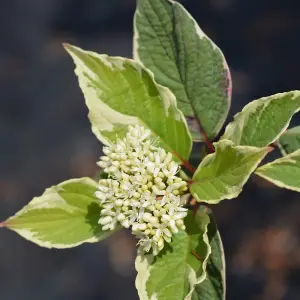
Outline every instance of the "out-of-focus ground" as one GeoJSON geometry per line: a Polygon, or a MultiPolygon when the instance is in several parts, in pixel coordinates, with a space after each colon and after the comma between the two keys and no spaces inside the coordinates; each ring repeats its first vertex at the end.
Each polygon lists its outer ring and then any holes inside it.
{"type": "MultiPolygon", "coordinates": [[[[61,42],[67,42],[102,53],[131,57],[132,45],[132,20],[135,4],[135,0],[15,0],[7,1],[1,0],[0,8],[0,219],[4,220],[30,201],[33,196],[40,195],[45,188],[72,177],[94,176],[97,171],[96,162],[101,150],[101,146],[91,132],[83,97],[78,87],[71,60],[61,46],[61,42]]],[[[300,300],[300,195],[273,187],[258,177],[253,177],[238,199],[224,202],[214,208],[224,243],[227,261],[228,300],[300,300]]],[[[222,49],[232,70],[233,80],[233,102],[229,120],[248,102],[259,97],[300,88],[300,25],[299,16],[300,2],[289,0],[185,0],[184,4],[198,21],[203,29],[222,49]]],[[[101,243],[64,250],[49,250],[41,248],[24,240],[11,231],[0,230],[0,300],[96,300],[137,299],[134,283],[135,275],[134,265],[135,241],[124,231],[101,243]]],[[[293,119],[293,124],[300,123],[299,116],[293,119]]]]}

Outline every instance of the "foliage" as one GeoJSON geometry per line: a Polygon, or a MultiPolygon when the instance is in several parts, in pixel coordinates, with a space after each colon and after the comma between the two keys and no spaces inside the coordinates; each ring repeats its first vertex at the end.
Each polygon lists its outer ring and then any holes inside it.
{"type": "Polygon", "coordinates": [[[98,182],[88,178],[71,179],[50,188],[0,225],[16,232],[26,239],[46,248],[66,248],[100,241],[122,227],[129,228],[138,239],[136,266],[137,273],[136,286],[140,299],[176,300],[181,299],[204,300],[218,300],[225,299],[226,286],[224,253],[221,238],[211,210],[206,204],[215,204],[225,199],[236,198],[253,172],[278,186],[300,192],[300,126],[287,130],[292,117],[300,108],[300,91],[294,91],[273,95],[250,102],[227,126],[219,141],[212,143],[224,125],[230,106],[232,85],[229,68],[221,51],[204,33],[190,14],[178,2],[169,0],[137,0],[137,7],[134,19],[134,59],[115,57],[83,50],[71,45],[64,45],[76,65],[75,71],[89,111],[89,117],[93,133],[104,145],[103,154],[98,164],[101,168],[98,182]],[[207,149],[196,160],[202,160],[196,169],[191,163],[192,141],[203,142],[207,149]],[[258,168],[266,155],[277,145],[284,156],[258,168]]]}

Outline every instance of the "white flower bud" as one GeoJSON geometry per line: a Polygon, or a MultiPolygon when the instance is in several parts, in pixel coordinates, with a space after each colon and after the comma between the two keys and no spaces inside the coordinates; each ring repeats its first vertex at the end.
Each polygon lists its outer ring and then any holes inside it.
{"type": "Polygon", "coordinates": [[[170,239],[172,238],[165,235],[163,237],[166,242],[169,243],[170,243],[172,239],[170,239]]]}
{"type": "Polygon", "coordinates": [[[124,221],[126,218],[126,216],[122,213],[121,213],[117,216],[117,220],[120,222],[124,221]]]}
{"type": "Polygon", "coordinates": [[[146,212],[146,213],[143,214],[143,218],[142,219],[146,222],[150,222],[152,215],[152,214],[146,212]]]}
{"type": "Polygon", "coordinates": [[[118,199],[114,202],[117,207],[121,207],[122,206],[124,201],[120,200],[122,199],[118,199]]]}
{"type": "Polygon", "coordinates": [[[112,230],[112,228],[111,224],[107,224],[103,226],[102,227],[103,232],[104,231],[108,230],[112,230]]]}
{"type": "Polygon", "coordinates": [[[147,229],[147,225],[144,223],[140,224],[139,223],[138,229],[141,231],[143,231],[147,229]]]}
{"type": "Polygon", "coordinates": [[[134,198],[139,199],[141,197],[140,193],[136,192],[134,192],[133,195],[134,198]]]}
{"type": "Polygon", "coordinates": [[[163,238],[160,238],[157,243],[158,248],[161,250],[162,250],[164,246],[164,242],[163,238]]]}
{"type": "Polygon", "coordinates": [[[109,162],[110,160],[111,159],[107,156],[102,156],[101,155],[100,160],[104,162],[109,162]]]}
{"type": "Polygon", "coordinates": [[[158,210],[154,210],[153,214],[154,214],[155,217],[159,217],[160,215],[160,211],[158,210]]]}
{"type": "Polygon", "coordinates": [[[127,219],[125,219],[125,220],[121,222],[122,226],[126,228],[129,228],[130,226],[129,220],[127,219]]]}
{"type": "Polygon", "coordinates": [[[150,218],[150,224],[151,222],[153,226],[154,225],[158,224],[158,218],[153,216],[153,217],[150,218]]]}
{"type": "Polygon", "coordinates": [[[103,218],[100,218],[99,220],[99,224],[104,225],[105,225],[111,222],[112,221],[112,217],[111,216],[107,216],[103,218]]]}

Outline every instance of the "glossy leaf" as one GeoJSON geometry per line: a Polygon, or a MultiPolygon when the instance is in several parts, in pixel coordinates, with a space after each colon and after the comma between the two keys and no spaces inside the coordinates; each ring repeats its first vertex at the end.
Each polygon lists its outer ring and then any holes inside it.
{"type": "Polygon", "coordinates": [[[182,5],[175,1],[163,0],[138,0],[134,24],[134,58],[140,61],[153,72],[157,82],[171,89],[177,99],[178,106],[183,112],[186,117],[195,140],[201,139],[199,125],[206,132],[209,138],[214,138],[222,127],[227,116],[230,105],[231,95],[231,79],[229,69],[221,51],[204,33],[193,18],[182,5]]]}
{"type": "Polygon", "coordinates": [[[291,119],[294,114],[300,110],[300,91],[293,91],[291,92],[283,93],[259,99],[252,102],[245,106],[243,110],[234,117],[234,121],[228,125],[222,139],[227,139],[232,141],[237,145],[264,147],[277,140],[282,133],[286,130],[289,125],[291,119]]]}
{"type": "Polygon", "coordinates": [[[52,248],[68,248],[76,246],[86,242],[91,243],[97,242],[107,237],[111,233],[107,232],[102,232],[100,225],[98,223],[101,208],[94,195],[97,184],[93,180],[86,178],[80,178],[66,181],[58,185],[47,189],[42,196],[33,198],[33,200],[16,214],[3,223],[4,226],[14,231],[26,239],[43,247],[52,248]]]}
{"type": "Polygon", "coordinates": [[[208,257],[210,253],[210,248],[207,235],[207,227],[210,219],[206,213],[198,211],[195,217],[191,211],[185,219],[186,232],[181,231],[174,235],[171,243],[165,246],[161,253],[155,257],[151,254],[145,254],[139,253],[136,260],[136,267],[138,274],[136,280],[136,286],[141,300],[155,299],[160,300],[165,300],[190,299],[191,295],[196,284],[202,282],[205,278],[205,270],[208,257]]]}
{"type": "Polygon", "coordinates": [[[85,51],[73,46],[67,45],[65,47],[72,57],[76,65],[76,73],[79,79],[79,83],[85,97],[86,103],[89,109],[89,116],[92,126],[93,131],[100,141],[107,145],[110,141],[115,141],[117,137],[122,137],[128,129],[128,125],[133,124],[139,124],[151,129],[154,135],[159,137],[163,147],[182,160],[188,159],[191,149],[191,140],[184,117],[180,111],[176,108],[176,99],[169,89],[156,84],[151,73],[145,69],[138,63],[129,59],[118,57],[110,57],[106,55],[100,55],[93,52],[85,51]]]}
{"type": "Polygon", "coordinates": [[[251,174],[266,155],[273,148],[260,148],[244,146],[235,146],[233,142],[226,140],[222,140],[214,144],[216,152],[205,157],[194,174],[192,183],[190,186],[190,190],[197,201],[210,203],[212,204],[220,202],[221,200],[234,198],[238,196],[242,190],[243,185],[245,184],[251,174]]]}
{"type": "Polygon", "coordinates": [[[262,177],[276,185],[280,187],[285,188],[299,192],[300,192],[300,150],[297,151],[276,160],[261,167],[257,169],[255,173],[261,177],[262,177]]]}

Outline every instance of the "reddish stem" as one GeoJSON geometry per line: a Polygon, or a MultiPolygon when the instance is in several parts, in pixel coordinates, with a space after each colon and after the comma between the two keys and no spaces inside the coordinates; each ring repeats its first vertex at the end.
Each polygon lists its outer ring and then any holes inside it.
{"type": "Polygon", "coordinates": [[[202,127],[200,123],[201,122],[198,122],[199,126],[199,129],[203,137],[204,142],[206,145],[210,153],[214,153],[215,151],[213,144],[212,144],[208,138],[207,134],[206,133],[202,127]]]}
{"type": "Polygon", "coordinates": [[[196,171],[196,167],[195,169],[188,161],[182,161],[183,165],[192,173],[193,173],[196,171]]]}
{"type": "Polygon", "coordinates": [[[192,255],[193,255],[200,261],[202,261],[202,259],[195,251],[191,251],[192,255]]]}
{"type": "Polygon", "coordinates": [[[173,155],[174,155],[180,160],[181,160],[182,163],[186,168],[187,169],[192,173],[194,173],[196,170],[197,169],[193,167],[190,163],[179,156],[176,152],[172,151],[173,155]]]}
{"type": "MultiPolygon", "coordinates": [[[[210,141],[201,123],[199,118],[197,117],[195,117],[197,123],[199,128],[199,130],[203,138],[203,140],[207,147],[210,153],[214,153],[215,151],[215,150],[212,143],[210,141]]],[[[191,106],[195,116],[197,116],[197,114],[194,106],[191,103],[191,106]]]]}

